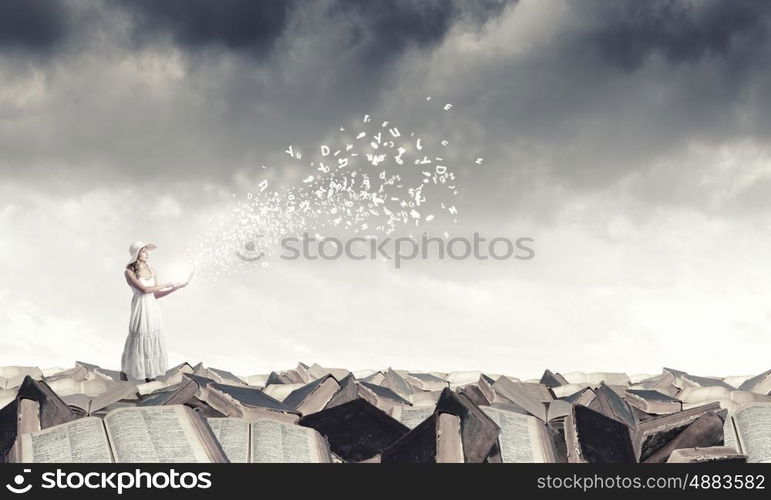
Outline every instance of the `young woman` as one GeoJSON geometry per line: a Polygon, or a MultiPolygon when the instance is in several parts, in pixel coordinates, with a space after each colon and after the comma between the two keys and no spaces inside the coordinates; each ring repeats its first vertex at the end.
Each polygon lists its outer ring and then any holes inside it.
{"type": "Polygon", "coordinates": [[[159,284],[157,273],[148,265],[149,251],[158,247],[153,243],[137,241],[130,246],[131,259],[126,267],[124,274],[127,282],[134,292],[132,297],[128,336],[125,343],[121,364],[121,377],[125,379],[132,378],[149,382],[165,372],[167,368],[167,359],[165,342],[162,336],[163,324],[162,316],[157,300],[185,286],[189,283],[168,283],[159,284]]]}

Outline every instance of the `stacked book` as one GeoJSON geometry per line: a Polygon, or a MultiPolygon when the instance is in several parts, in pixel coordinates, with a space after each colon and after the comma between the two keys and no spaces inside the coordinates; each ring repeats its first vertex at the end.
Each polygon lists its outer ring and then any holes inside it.
{"type": "Polygon", "coordinates": [[[0,462],[293,462],[330,463],[560,463],[771,462],[771,370],[757,375],[728,377],[698,376],[665,367],[660,374],[629,375],[622,373],[558,373],[547,370],[539,380],[521,380],[512,376],[478,372],[430,372],[392,369],[356,371],[300,363],[293,369],[242,377],[225,370],[182,363],[151,382],[121,379],[119,372],[78,361],[71,369],[41,369],[33,367],[0,367],[0,462]]]}

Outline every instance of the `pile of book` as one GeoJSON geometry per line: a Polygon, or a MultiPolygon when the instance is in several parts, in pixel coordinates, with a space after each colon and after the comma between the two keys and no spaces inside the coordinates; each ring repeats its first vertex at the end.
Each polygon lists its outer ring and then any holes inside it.
{"type": "Polygon", "coordinates": [[[442,373],[392,369],[351,372],[347,370],[300,363],[295,369],[242,377],[221,369],[183,363],[151,382],[121,379],[120,373],[78,361],[72,369],[0,367],[0,462],[174,462],[495,463],[556,462],[625,463],[702,462],[771,462],[771,370],[754,376],[706,377],[666,368],[659,375],[628,375],[621,373],[556,373],[546,370],[540,380],[520,380],[511,376],[473,372],[442,373]]]}

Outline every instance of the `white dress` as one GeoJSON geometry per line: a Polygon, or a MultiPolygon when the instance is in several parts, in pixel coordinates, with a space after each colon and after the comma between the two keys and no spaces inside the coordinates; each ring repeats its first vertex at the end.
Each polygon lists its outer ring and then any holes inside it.
{"type": "MultiPolygon", "coordinates": [[[[165,342],[162,336],[163,322],[159,305],[154,293],[144,293],[136,288],[132,287],[134,294],[132,298],[129,325],[129,332],[126,340],[122,357],[121,370],[131,378],[142,380],[164,374],[167,368],[167,359],[165,342]]],[[[154,286],[156,277],[152,276],[148,279],[138,278],[144,286],[154,286]]]]}

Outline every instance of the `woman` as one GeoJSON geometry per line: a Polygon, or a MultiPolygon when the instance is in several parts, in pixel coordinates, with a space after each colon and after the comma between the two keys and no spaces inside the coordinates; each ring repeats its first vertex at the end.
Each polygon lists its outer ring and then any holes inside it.
{"type": "Polygon", "coordinates": [[[186,286],[189,283],[170,283],[158,284],[157,272],[148,265],[149,251],[158,247],[153,243],[136,241],[129,248],[131,258],[124,273],[126,280],[135,293],[132,297],[128,336],[125,343],[121,365],[121,377],[150,381],[159,375],[164,374],[167,368],[167,358],[164,340],[162,336],[163,323],[159,305],[156,300],[186,286]]]}

